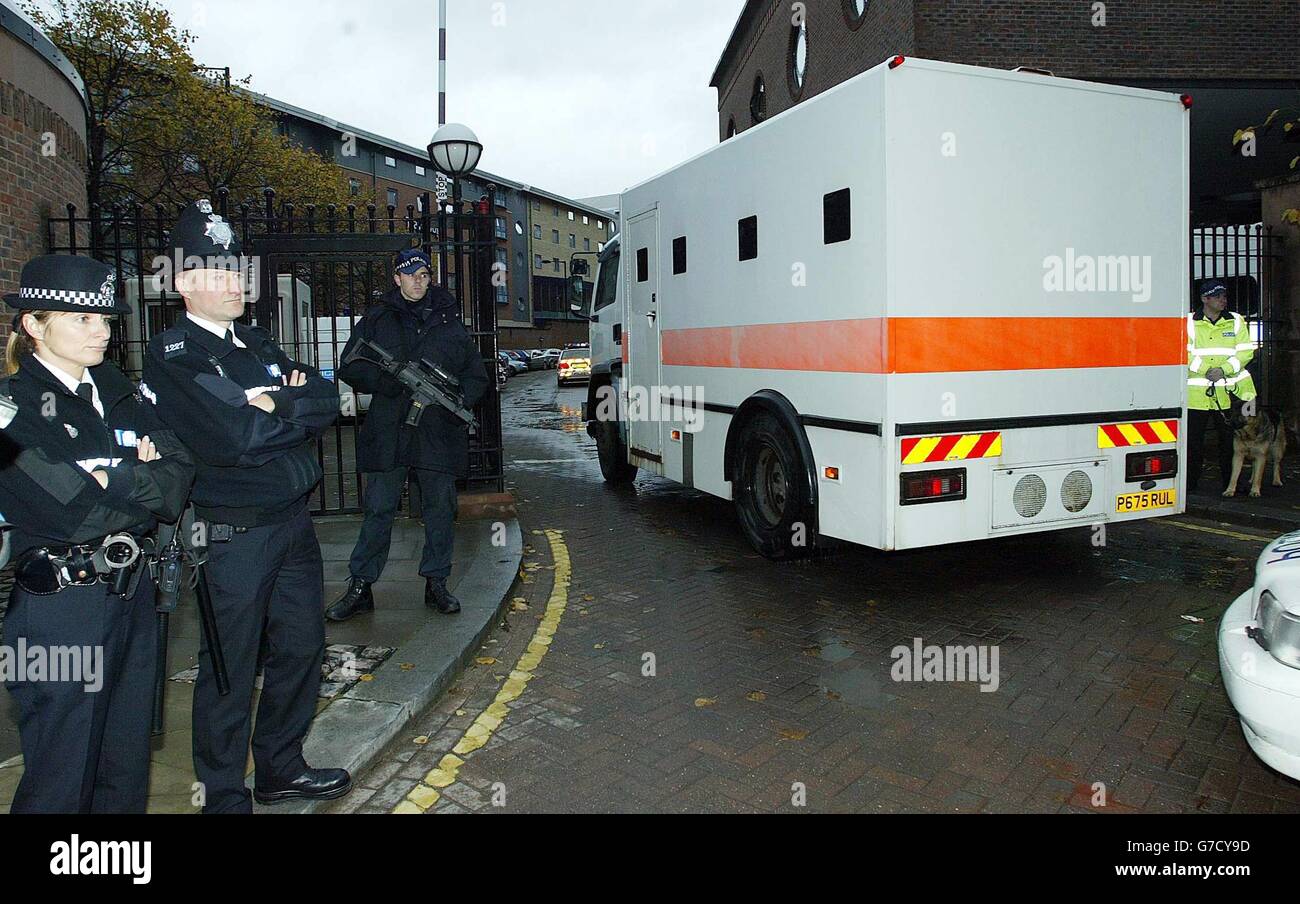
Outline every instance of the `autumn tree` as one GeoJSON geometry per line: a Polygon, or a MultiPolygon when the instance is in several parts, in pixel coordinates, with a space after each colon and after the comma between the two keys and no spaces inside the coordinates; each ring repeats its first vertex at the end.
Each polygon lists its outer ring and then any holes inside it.
{"type": "MultiPolygon", "coordinates": [[[[1295,145],[1296,155],[1291,158],[1288,167],[1291,171],[1300,171],[1300,110],[1293,108],[1280,108],[1272,111],[1262,124],[1246,126],[1237,130],[1233,138],[1233,146],[1238,153],[1254,155],[1257,142],[1266,137],[1272,140],[1279,140],[1284,143],[1295,145]]],[[[1292,208],[1282,211],[1282,219],[1294,225],[1300,226],[1300,210],[1292,208]]]]}
{"type": "Polygon", "coordinates": [[[350,199],[343,173],[321,156],[297,146],[279,134],[274,113],[247,90],[248,79],[234,85],[201,76],[191,52],[195,37],[176,26],[169,12],[150,0],[54,0],[51,13],[31,5],[26,11],[75,66],[85,82],[88,102],[88,196],[92,206],[117,203],[168,204],[216,194],[218,188],[227,187],[233,200],[258,197],[263,187],[274,187],[280,197],[302,204],[365,203],[368,199],[350,199]]]}

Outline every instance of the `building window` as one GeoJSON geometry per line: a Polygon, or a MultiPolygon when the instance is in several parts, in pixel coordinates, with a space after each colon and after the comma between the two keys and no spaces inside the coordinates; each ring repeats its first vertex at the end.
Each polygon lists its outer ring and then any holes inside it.
{"type": "Polygon", "coordinates": [[[584,245],[584,252],[590,252],[591,248],[591,242],[590,238],[584,237],[583,241],[584,245]]]}
{"type": "Polygon", "coordinates": [[[568,211],[568,220],[570,221],[574,221],[575,219],[575,213],[572,211],[568,211]]]}
{"type": "Polygon", "coordinates": [[[388,206],[395,208],[398,206],[399,199],[397,190],[390,187],[387,191],[387,196],[388,206]]]}
{"type": "Polygon", "coordinates": [[[687,272],[687,240],[684,236],[673,239],[673,271],[674,275],[680,275],[687,272]]]}
{"type": "Polygon", "coordinates": [[[535,269],[540,270],[543,268],[543,260],[541,254],[534,255],[534,263],[535,269]]]}
{"type": "Polygon", "coordinates": [[[589,225],[589,217],[585,214],[583,217],[583,225],[585,226],[589,225]]]}
{"type": "Polygon", "coordinates": [[[534,239],[540,241],[542,238],[542,228],[539,224],[535,224],[533,232],[534,235],[534,239]]]}
{"type": "Polygon", "coordinates": [[[569,247],[576,250],[576,234],[569,234],[569,247]]]}
{"type": "Polygon", "coordinates": [[[739,245],[739,261],[745,261],[752,260],[758,258],[758,221],[756,216],[752,216],[739,221],[738,225],[739,245]]]}
{"type": "Polygon", "coordinates": [[[842,0],[844,12],[847,21],[851,28],[856,29],[862,25],[867,11],[870,5],[870,0],[842,0]]]}
{"type": "Polygon", "coordinates": [[[358,197],[361,189],[361,183],[355,179],[349,179],[349,193],[351,197],[358,197]]]}
{"type": "Polygon", "coordinates": [[[648,281],[648,248],[642,248],[637,251],[636,268],[636,282],[641,283],[648,281]]]}
{"type": "Polygon", "coordinates": [[[605,243],[599,242],[597,248],[598,253],[603,253],[605,247],[605,243]]]}
{"type": "Polygon", "coordinates": [[[847,241],[851,238],[851,202],[850,189],[847,188],[824,195],[824,244],[832,244],[847,241]]]}
{"type": "Polygon", "coordinates": [[[532,209],[536,211],[540,211],[541,207],[540,201],[533,200],[532,205],[532,209]]]}
{"type": "Polygon", "coordinates": [[[556,205],[553,210],[553,216],[558,217],[560,216],[560,208],[556,205]]]}
{"type": "Polygon", "coordinates": [[[799,100],[803,93],[806,79],[808,56],[808,29],[806,20],[792,26],[790,35],[789,64],[788,70],[791,95],[794,100],[799,100]]]}
{"type": "Polygon", "coordinates": [[[752,121],[755,125],[764,121],[767,116],[767,102],[765,82],[761,73],[756,76],[749,106],[752,121]]]}
{"type": "Polygon", "coordinates": [[[416,165],[415,168],[416,175],[422,177],[426,176],[426,168],[420,165],[416,165]]]}
{"type": "Polygon", "coordinates": [[[553,268],[553,272],[557,273],[561,272],[561,262],[558,258],[552,261],[553,268]]]}
{"type": "Polygon", "coordinates": [[[605,224],[603,220],[597,220],[597,229],[603,231],[605,227],[605,224]]]}
{"type": "Polygon", "coordinates": [[[560,234],[558,230],[552,230],[552,241],[555,245],[560,243],[560,234]]]}
{"type": "Polygon", "coordinates": [[[390,156],[385,156],[385,165],[389,167],[396,167],[396,159],[390,156]]]}

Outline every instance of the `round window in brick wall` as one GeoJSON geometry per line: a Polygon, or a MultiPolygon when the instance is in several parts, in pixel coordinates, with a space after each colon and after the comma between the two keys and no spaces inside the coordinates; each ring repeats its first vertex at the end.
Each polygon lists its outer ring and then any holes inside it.
{"type": "Polygon", "coordinates": [[[856,29],[860,27],[865,19],[867,11],[870,6],[871,0],[842,0],[844,11],[847,21],[851,28],[856,29]]]}
{"type": "Polygon", "coordinates": [[[753,123],[758,124],[764,121],[767,116],[767,99],[765,82],[761,73],[756,76],[750,100],[750,112],[753,123]]]}
{"type": "Polygon", "coordinates": [[[806,81],[808,58],[808,30],[806,21],[801,21],[792,26],[790,35],[789,60],[788,70],[790,91],[793,98],[797,101],[802,95],[806,81]]]}

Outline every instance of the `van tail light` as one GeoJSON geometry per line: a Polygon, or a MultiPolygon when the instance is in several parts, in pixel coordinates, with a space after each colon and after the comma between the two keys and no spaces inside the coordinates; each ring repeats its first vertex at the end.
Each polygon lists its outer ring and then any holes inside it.
{"type": "Polygon", "coordinates": [[[1173,478],[1178,475],[1178,456],[1175,449],[1155,452],[1142,452],[1129,454],[1126,458],[1126,483],[1133,483],[1173,478]]]}
{"type": "Polygon", "coordinates": [[[939,471],[911,472],[901,475],[900,505],[910,505],[946,501],[965,500],[967,493],[967,469],[951,469],[939,471]]]}

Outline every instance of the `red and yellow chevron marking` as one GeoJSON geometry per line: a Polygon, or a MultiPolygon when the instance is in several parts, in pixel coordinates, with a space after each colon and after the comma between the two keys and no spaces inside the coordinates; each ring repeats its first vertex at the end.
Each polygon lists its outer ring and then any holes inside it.
{"type": "Polygon", "coordinates": [[[902,464],[909,465],[1000,457],[1002,453],[1002,433],[991,433],[912,438],[903,438],[901,449],[902,464]]]}
{"type": "Polygon", "coordinates": [[[1097,436],[1099,449],[1105,449],[1164,444],[1172,444],[1177,442],[1180,421],[1175,420],[1107,425],[1099,426],[1097,436]]]}

